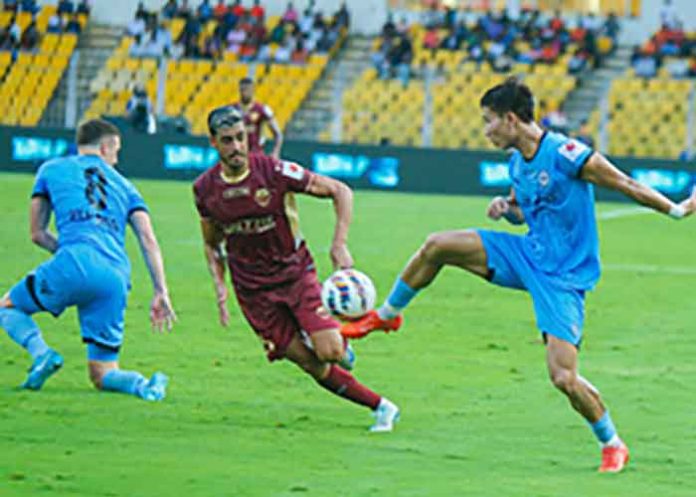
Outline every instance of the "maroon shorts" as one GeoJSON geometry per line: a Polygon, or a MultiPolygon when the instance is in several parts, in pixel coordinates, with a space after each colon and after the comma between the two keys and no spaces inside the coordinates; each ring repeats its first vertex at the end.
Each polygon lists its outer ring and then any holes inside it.
{"type": "Polygon", "coordinates": [[[315,332],[332,329],[338,329],[340,325],[321,304],[321,287],[315,271],[308,271],[298,280],[269,289],[252,290],[236,287],[235,290],[240,307],[250,325],[262,341],[270,361],[283,358],[290,341],[302,331],[311,336],[315,332]]]}

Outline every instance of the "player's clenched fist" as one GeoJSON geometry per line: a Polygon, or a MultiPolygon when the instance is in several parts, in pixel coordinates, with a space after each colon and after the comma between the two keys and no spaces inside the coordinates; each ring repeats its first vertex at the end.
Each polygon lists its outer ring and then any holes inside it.
{"type": "Polygon", "coordinates": [[[507,198],[499,196],[493,199],[489,205],[487,211],[487,216],[494,220],[498,220],[510,211],[510,204],[507,198]]]}

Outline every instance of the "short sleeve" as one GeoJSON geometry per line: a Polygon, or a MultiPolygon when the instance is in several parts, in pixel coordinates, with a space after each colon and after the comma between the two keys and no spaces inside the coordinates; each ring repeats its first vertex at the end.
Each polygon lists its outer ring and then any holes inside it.
{"type": "Polygon", "coordinates": [[[558,161],[560,170],[569,176],[576,177],[580,175],[582,168],[595,151],[585,144],[575,139],[569,139],[558,147],[558,161]]]}
{"type": "Polygon", "coordinates": [[[272,109],[267,105],[262,105],[262,113],[265,120],[269,120],[273,119],[274,115],[272,109]]]}
{"type": "Polygon", "coordinates": [[[137,211],[141,211],[148,212],[147,204],[145,202],[142,196],[135,186],[129,183],[127,191],[128,209],[128,217],[130,217],[133,213],[137,211]]]}
{"type": "Polygon", "coordinates": [[[196,181],[193,186],[194,199],[196,207],[200,217],[205,218],[210,218],[211,215],[205,204],[204,197],[202,182],[200,181],[196,181]]]}
{"type": "Polygon", "coordinates": [[[284,186],[287,191],[300,192],[305,192],[307,189],[312,177],[312,173],[298,164],[290,161],[277,161],[276,165],[276,169],[279,173],[278,176],[279,180],[284,186]]]}
{"type": "Polygon", "coordinates": [[[44,166],[42,166],[37,173],[32,191],[31,197],[43,197],[50,200],[50,195],[48,187],[47,174],[47,168],[44,166]]]}

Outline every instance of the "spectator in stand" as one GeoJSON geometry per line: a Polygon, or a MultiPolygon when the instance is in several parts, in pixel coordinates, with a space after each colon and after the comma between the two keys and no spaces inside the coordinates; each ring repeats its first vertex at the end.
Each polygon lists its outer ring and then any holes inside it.
{"type": "Polygon", "coordinates": [[[660,10],[660,16],[661,24],[665,26],[670,29],[676,29],[681,23],[676,7],[673,4],[672,0],[663,0],[663,5],[660,10]]]}
{"type": "Polygon", "coordinates": [[[428,49],[434,51],[440,46],[440,41],[438,33],[438,30],[434,28],[429,28],[426,32],[423,39],[423,48],[428,49]]]}
{"type": "Polygon", "coordinates": [[[145,89],[142,84],[137,84],[134,89],[133,94],[126,106],[127,118],[134,130],[144,133],[153,134],[156,132],[156,122],[153,107],[145,89]]]}
{"type": "Polygon", "coordinates": [[[614,48],[617,44],[618,40],[618,35],[620,31],[620,26],[619,21],[617,15],[612,11],[607,18],[604,24],[604,33],[612,39],[614,48]]]}
{"type": "Polygon", "coordinates": [[[197,9],[197,14],[201,21],[201,22],[205,23],[209,20],[213,18],[213,9],[210,4],[210,0],[202,0],[197,9]]]}
{"type": "Polygon", "coordinates": [[[583,71],[584,71],[587,66],[590,55],[585,49],[581,47],[576,49],[569,60],[568,65],[568,72],[571,74],[578,74],[583,71]]]}
{"type": "Polygon", "coordinates": [[[246,33],[241,27],[241,23],[237,23],[235,27],[229,31],[226,39],[227,45],[227,51],[237,54],[239,54],[241,47],[244,42],[246,38],[246,33]]]}
{"type": "Polygon", "coordinates": [[[436,29],[442,26],[444,19],[442,13],[440,12],[436,3],[433,3],[428,9],[423,12],[422,17],[422,25],[427,29],[436,29]]]}
{"type": "Polygon", "coordinates": [[[247,9],[242,5],[241,0],[235,0],[234,4],[233,5],[230,10],[238,19],[240,19],[247,15],[247,9]]]}
{"type": "Polygon", "coordinates": [[[40,34],[35,20],[33,18],[30,23],[25,29],[21,37],[21,48],[25,50],[34,50],[38,45],[40,38],[40,34]]]}
{"type": "MultiPolygon", "coordinates": [[[[637,76],[645,78],[651,78],[656,75],[658,66],[656,56],[654,55],[654,51],[650,54],[650,44],[647,49],[642,49],[639,47],[635,47],[631,60],[632,66],[637,76]]],[[[654,42],[653,44],[652,50],[654,50],[654,42]]]]}
{"type": "Polygon", "coordinates": [[[3,0],[4,10],[7,11],[15,12],[16,13],[18,9],[18,0],[3,0]]]}
{"type": "Polygon", "coordinates": [[[4,51],[6,50],[8,51],[13,49],[12,41],[7,30],[4,26],[0,26],[0,50],[4,51]]]}
{"type": "Polygon", "coordinates": [[[176,15],[178,11],[178,7],[177,0],[168,0],[164,6],[161,11],[162,18],[168,20],[173,19],[176,15]]]}
{"type": "Polygon", "coordinates": [[[138,4],[135,16],[141,18],[146,21],[149,17],[150,14],[145,7],[144,2],[140,1],[138,4]]]}
{"type": "Polygon", "coordinates": [[[192,16],[192,12],[187,0],[182,0],[182,4],[178,5],[175,17],[187,19],[192,16]]]}
{"type": "Polygon", "coordinates": [[[350,26],[350,14],[347,8],[345,0],[341,5],[339,9],[334,16],[334,25],[339,29],[344,28],[348,29],[350,26]]]}
{"type": "Polygon", "coordinates": [[[77,13],[80,14],[89,15],[91,11],[91,6],[89,2],[89,0],[81,0],[77,7],[77,13]]]}
{"type": "Polygon", "coordinates": [[[184,44],[184,56],[187,58],[202,58],[202,53],[200,49],[200,34],[196,33],[191,35],[184,39],[183,46],[184,44]]]}
{"type": "Polygon", "coordinates": [[[146,44],[142,33],[134,35],[134,40],[131,44],[129,48],[129,53],[130,57],[138,58],[146,56],[146,44]]]}
{"type": "Polygon", "coordinates": [[[229,9],[228,8],[225,4],[225,0],[218,0],[218,2],[214,8],[213,10],[213,14],[215,18],[216,19],[220,22],[223,21],[225,16],[229,9]]]}
{"type": "Polygon", "coordinates": [[[308,56],[308,52],[305,47],[303,38],[301,36],[296,40],[295,47],[292,53],[291,57],[291,61],[296,64],[303,64],[307,62],[308,56]]]}
{"type": "Polygon", "coordinates": [[[269,63],[272,56],[270,46],[265,40],[258,46],[256,57],[256,61],[260,63],[269,63]]]}
{"type": "Polygon", "coordinates": [[[37,12],[41,9],[37,6],[36,0],[22,0],[21,3],[21,9],[23,12],[27,12],[33,15],[34,14],[39,13],[37,12]]]}
{"type": "Polygon", "coordinates": [[[9,36],[13,46],[17,47],[20,45],[22,34],[21,28],[17,22],[15,15],[10,19],[9,26],[8,30],[9,36]]]}
{"type": "Polygon", "coordinates": [[[303,14],[298,24],[300,32],[305,35],[309,34],[313,26],[314,22],[314,15],[310,9],[306,9],[303,14]]]}
{"type": "Polygon", "coordinates": [[[79,21],[78,14],[73,14],[67,24],[65,28],[65,33],[72,33],[78,35],[81,33],[82,27],[79,21]]]}
{"type": "Polygon", "coordinates": [[[265,11],[264,7],[260,5],[260,0],[254,0],[254,2],[253,6],[250,10],[250,14],[252,18],[260,20],[264,20],[265,18],[265,11]]]}
{"type": "Polygon", "coordinates": [[[294,43],[291,37],[288,36],[284,43],[277,48],[275,52],[273,57],[276,63],[284,64],[290,62],[293,50],[294,50],[294,43]]]}
{"type": "Polygon", "coordinates": [[[49,17],[47,25],[47,33],[58,34],[62,33],[62,19],[56,12],[49,17]]]}
{"type": "Polygon", "coordinates": [[[289,2],[284,13],[282,17],[282,21],[289,23],[297,23],[299,19],[299,16],[297,11],[294,7],[292,2],[289,2]]]}
{"type": "Polygon", "coordinates": [[[136,13],[135,17],[130,21],[126,28],[126,33],[128,36],[135,37],[139,35],[144,35],[146,28],[146,23],[144,18],[136,13]]]}
{"type": "Polygon", "coordinates": [[[321,53],[325,53],[330,51],[336,43],[338,36],[337,31],[329,29],[328,26],[325,26],[322,31],[321,35],[317,41],[316,50],[321,53]]]}
{"type": "Polygon", "coordinates": [[[60,15],[67,14],[69,15],[73,13],[75,9],[75,6],[72,0],[59,0],[57,6],[57,13],[60,15]]]}
{"type": "Polygon", "coordinates": [[[565,29],[565,24],[560,11],[556,10],[554,16],[550,19],[549,23],[549,27],[554,33],[559,33],[565,29]]]}
{"type": "Polygon", "coordinates": [[[440,44],[439,48],[447,50],[454,51],[459,50],[461,44],[461,40],[457,35],[455,28],[450,28],[447,34],[443,39],[440,44]]]}
{"type": "Polygon", "coordinates": [[[269,38],[270,43],[274,43],[279,45],[282,44],[285,38],[287,30],[286,29],[286,23],[282,20],[276,24],[271,31],[269,38]]]}

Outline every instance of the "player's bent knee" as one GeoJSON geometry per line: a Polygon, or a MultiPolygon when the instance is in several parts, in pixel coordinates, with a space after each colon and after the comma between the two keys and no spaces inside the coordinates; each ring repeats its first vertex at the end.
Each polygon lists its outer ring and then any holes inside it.
{"type": "Polygon", "coordinates": [[[8,292],[1,298],[0,299],[0,308],[13,308],[14,306],[9,296],[9,292],[8,292]]]}
{"type": "Polygon", "coordinates": [[[573,371],[569,369],[558,369],[550,372],[550,378],[553,385],[558,389],[566,393],[572,392],[576,387],[577,381],[577,377],[573,371]]]}
{"type": "Polygon", "coordinates": [[[320,361],[325,362],[338,362],[342,359],[345,352],[343,348],[342,344],[331,344],[320,349],[316,351],[318,357],[320,361]]]}
{"type": "Polygon", "coordinates": [[[425,241],[420,250],[422,257],[431,261],[437,261],[443,251],[442,249],[444,245],[446,236],[444,233],[433,233],[428,236],[425,241]]]}

